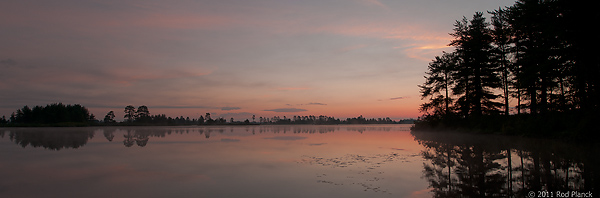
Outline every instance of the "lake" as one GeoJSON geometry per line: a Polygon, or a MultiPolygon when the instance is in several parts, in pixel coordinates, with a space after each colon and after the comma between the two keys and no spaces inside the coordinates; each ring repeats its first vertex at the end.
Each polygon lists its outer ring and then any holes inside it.
{"type": "Polygon", "coordinates": [[[270,197],[489,197],[526,196],[533,191],[537,197],[556,192],[597,193],[599,182],[598,145],[565,144],[558,141],[499,136],[425,132],[410,132],[410,125],[262,125],[238,126],[135,127],[34,128],[0,128],[0,197],[270,197]]]}

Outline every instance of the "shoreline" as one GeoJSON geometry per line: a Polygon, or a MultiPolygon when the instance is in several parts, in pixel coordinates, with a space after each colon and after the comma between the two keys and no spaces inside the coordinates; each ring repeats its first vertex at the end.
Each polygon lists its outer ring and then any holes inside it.
{"type": "Polygon", "coordinates": [[[492,134],[508,136],[519,136],[543,139],[558,139],[566,141],[581,141],[592,142],[600,139],[600,116],[594,112],[561,112],[559,113],[550,113],[542,115],[537,115],[525,114],[505,116],[506,115],[485,115],[477,117],[464,118],[453,115],[447,116],[428,116],[416,122],[414,126],[410,129],[415,132],[428,131],[441,133],[452,132],[471,134],[492,134]]]}

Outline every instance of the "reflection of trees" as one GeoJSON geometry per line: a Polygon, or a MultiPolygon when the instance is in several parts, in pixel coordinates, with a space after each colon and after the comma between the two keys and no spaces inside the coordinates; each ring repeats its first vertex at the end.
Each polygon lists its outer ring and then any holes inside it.
{"type": "Polygon", "coordinates": [[[161,136],[161,134],[164,138],[164,133],[146,130],[147,131],[127,130],[126,134],[124,134],[124,138],[125,138],[123,142],[126,147],[131,147],[135,144],[139,145],[138,146],[142,147],[146,146],[149,140],[149,137],[153,135],[161,136]]]}
{"type": "Polygon", "coordinates": [[[307,134],[326,133],[333,132],[337,130],[341,130],[339,126],[319,125],[318,126],[312,125],[282,125],[276,126],[270,125],[272,126],[266,126],[252,127],[252,129],[255,133],[255,128],[258,128],[259,133],[269,133],[267,132],[276,133],[284,133],[284,134],[288,133],[303,134],[301,133],[307,134]]]}
{"type": "MultiPolygon", "coordinates": [[[[208,139],[215,133],[223,134],[227,131],[233,132],[236,127],[228,127],[212,126],[210,127],[201,127],[169,128],[158,128],[154,127],[129,129],[122,130],[118,129],[112,132],[104,132],[106,138],[110,141],[112,140],[111,135],[114,137],[113,132],[122,131],[124,139],[123,142],[126,147],[130,147],[134,145],[143,146],[147,145],[150,137],[165,137],[166,135],[177,134],[181,134],[198,133],[208,139]]],[[[278,125],[271,125],[267,126],[248,126],[240,127],[240,129],[252,134],[261,133],[296,133],[317,134],[334,132],[339,130],[364,132],[373,131],[394,131],[408,129],[408,127],[367,127],[349,126],[345,127],[324,125],[314,126],[316,125],[278,125]]]]}
{"type": "Polygon", "coordinates": [[[209,138],[212,131],[213,130],[209,129],[204,133],[206,138],[208,139],[209,138]]]}
{"type": "Polygon", "coordinates": [[[64,131],[53,131],[31,130],[27,131],[19,130],[14,130],[9,132],[10,140],[24,148],[28,146],[37,147],[41,147],[52,150],[60,150],[66,148],[78,148],[86,144],[89,139],[93,138],[95,132],[87,130],[73,130],[69,129],[64,131]]]}
{"type": "MultiPolygon", "coordinates": [[[[225,128],[207,128],[203,127],[197,128],[154,128],[150,127],[148,128],[140,128],[123,130],[123,138],[124,136],[123,144],[127,147],[131,147],[135,145],[142,147],[146,146],[148,144],[150,137],[165,137],[166,135],[179,134],[188,134],[197,132],[200,134],[204,134],[206,138],[210,138],[211,133],[216,132],[221,133],[225,133],[225,128]]],[[[119,132],[119,129],[115,130],[119,132]]]]}
{"type": "Polygon", "coordinates": [[[113,140],[115,136],[114,133],[116,131],[104,131],[103,133],[105,138],[110,142],[112,142],[112,140],[113,140]]]}
{"type": "Polygon", "coordinates": [[[147,135],[143,134],[136,134],[135,137],[136,144],[141,147],[142,147],[146,146],[147,142],[148,144],[149,138],[147,135]]]}
{"type": "Polygon", "coordinates": [[[33,128],[18,130],[6,131],[0,131],[0,138],[7,134],[11,134],[11,139],[17,143],[24,146],[31,145],[36,147],[45,145],[45,148],[51,148],[57,150],[61,148],[77,148],[85,144],[93,135],[92,131],[90,137],[78,133],[86,133],[91,130],[95,130],[102,134],[104,138],[110,142],[117,141],[118,143],[122,141],[124,146],[129,147],[136,145],[142,147],[146,146],[152,137],[165,137],[165,135],[198,133],[208,139],[213,135],[226,133],[227,130],[231,133],[238,131],[245,131],[249,134],[265,133],[284,134],[292,133],[297,134],[314,134],[331,133],[337,131],[357,131],[362,133],[372,131],[395,131],[402,130],[407,127],[373,126],[366,127],[357,125],[353,126],[312,125],[272,125],[266,126],[255,125],[251,126],[240,126],[228,127],[218,126],[196,127],[121,127],[117,128],[109,127],[105,127],[92,129],[62,128],[33,128]],[[122,134],[123,140],[120,139],[122,134]],[[40,143],[45,141],[47,143],[40,143]],[[52,144],[56,146],[49,146],[52,144]]]}
{"type": "Polygon", "coordinates": [[[134,140],[134,136],[131,131],[132,130],[127,130],[127,132],[128,133],[124,134],[124,138],[123,142],[126,147],[130,147],[134,145],[135,141],[134,140]]]}
{"type": "Polygon", "coordinates": [[[457,145],[450,145],[437,142],[425,142],[421,143],[427,148],[422,154],[424,158],[431,163],[424,163],[424,173],[430,184],[433,189],[435,197],[453,197],[457,196],[476,197],[505,197],[506,195],[502,192],[500,187],[505,183],[500,173],[501,167],[497,160],[503,157],[500,153],[485,151],[481,146],[457,145]]]}
{"type": "Polygon", "coordinates": [[[424,173],[430,184],[433,188],[434,194],[438,197],[453,197],[457,195],[456,189],[451,188],[453,183],[456,183],[457,178],[452,178],[452,171],[456,171],[455,168],[455,164],[452,159],[456,159],[456,153],[450,146],[435,142],[427,142],[427,147],[433,148],[433,152],[429,150],[426,150],[422,152],[423,157],[428,160],[430,160],[434,163],[428,164],[424,164],[424,173]],[[447,171],[445,170],[447,167],[447,171]]]}
{"type": "Polygon", "coordinates": [[[573,145],[547,140],[535,140],[520,138],[479,136],[464,134],[451,134],[419,132],[412,132],[416,140],[426,148],[421,152],[425,160],[424,167],[424,176],[428,181],[435,197],[524,197],[531,191],[537,192],[543,190],[550,192],[560,191],[565,192],[570,191],[586,192],[590,191],[597,195],[600,178],[598,162],[594,153],[598,151],[598,146],[589,146],[573,145]]]}
{"type": "Polygon", "coordinates": [[[469,197],[505,197],[506,195],[502,191],[501,187],[504,183],[501,173],[501,166],[497,160],[503,157],[501,153],[493,151],[486,151],[480,146],[471,146],[461,145],[456,149],[457,155],[456,161],[457,165],[455,173],[458,177],[458,182],[456,184],[458,192],[468,192],[469,197]]]}

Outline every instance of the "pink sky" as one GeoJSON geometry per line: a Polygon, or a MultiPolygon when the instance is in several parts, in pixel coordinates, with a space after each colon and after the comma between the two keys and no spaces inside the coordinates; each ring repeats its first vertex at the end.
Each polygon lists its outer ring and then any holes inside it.
{"type": "Polygon", "coordinates": [[[120,119],[125,105],[148,106],[152,114],[163,114],[196,118],[208,112],[219,117],[233,117],[237,120],[248,119],[253,115],[266,117],[289,115],[325,115],[343,118],[362,115],[366,117],[415,118],[420,115],[418,107],[421,102],[417,85],[423,83],[423,76],[429,61],[444,50],[449,51],[448,45],[454,21],[466,16],[470,18],[476,11],[487,11],[514,4],[511,0],[403,1],[388,0],[252,1],[95,1],[65,0],[51,1],[10,0],[0,2],[0,93],[0,116],[10,114],[25,105],[33,106],[59,102],[86,105],[99,119],[112,109],[120,119]],[[299,112],[284,112],[295,108],[299,112]]]}

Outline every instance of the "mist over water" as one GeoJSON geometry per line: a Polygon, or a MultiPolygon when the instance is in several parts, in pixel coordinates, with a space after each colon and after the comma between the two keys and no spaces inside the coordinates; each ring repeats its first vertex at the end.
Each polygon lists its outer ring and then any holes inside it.
{"type": "Polygon", "coordinates": [[[597,162],[579,148],[564,144],[549,144],[543,141],[520,138],[506,140],[496,137],[425,133],[411,133],[407,125],[272,125],[267,126],[147,127],[30,128],[0,128],[0,135],[0,197],[258,197],[392,197],[473,196],[517,196],[534,189],[577,190],[597,189],[594,183],[598,177],[593,167],[597,162]],[[485,175],[483,180],[476,179],[485,175]],[[482,141],[487,138],[494,141],[482,141]]]}

